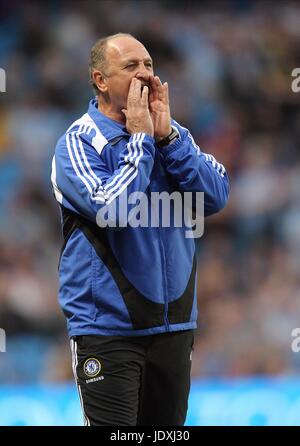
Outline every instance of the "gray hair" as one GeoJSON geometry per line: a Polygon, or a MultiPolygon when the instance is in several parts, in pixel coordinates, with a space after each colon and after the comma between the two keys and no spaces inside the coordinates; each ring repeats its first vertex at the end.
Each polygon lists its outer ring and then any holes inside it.
{"type": "Polygon", "coordinates": [[[136,39],[134,36],[128,33],[116,33],[118,34],[111,35],[100,39],[95,43],[91,49],[90,55],[89,68],[89,75],[90,83],[93,87],[95,94],[99,95],[100,92],[97,86],[94,82],[92,77],[93,69],[97,69],[105,74],[107,68],[106,51],[108,41],[118,37],[130,37],[136,39]]]}

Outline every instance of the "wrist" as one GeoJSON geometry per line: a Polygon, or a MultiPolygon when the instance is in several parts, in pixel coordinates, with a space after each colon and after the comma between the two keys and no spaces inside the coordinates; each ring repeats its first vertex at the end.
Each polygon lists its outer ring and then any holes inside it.
{"type": "Polygon", "coordinates": [[[169,131],[168,129],[168,133],[167,131],[166,134],[162,136],[155,137],[156,142],[159,142],[166,138],[172,133],[173,129],[170,125],[169,131]]]}
{"type": "Polygon", "coordinates": [[[167,146],[171,144],[177,140],[180,136],[178,131],[176,127],[171,127],[171,131],[170,132],[167,136],[163,138],[158,141],[156,139],[156,145],[160,148],[167,146]]]}

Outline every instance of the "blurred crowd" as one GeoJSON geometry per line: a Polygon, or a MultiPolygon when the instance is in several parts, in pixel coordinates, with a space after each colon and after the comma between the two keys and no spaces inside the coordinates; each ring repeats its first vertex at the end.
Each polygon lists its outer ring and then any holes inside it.
{"type": "Polygon", "coordinates": [[[300,324],[300,95],[291,91],[292,69],[300,66],[300,4],[293,2],[228,1],[224,2],[94,0],[41,2],[9,0],[0,9],[0,66],[7,71],[7,92],[0,95],[0,327],[5,329],[7,337],[7,353],[0,353],[0,381],[10,383],[33,381],[58,381],[72,378],[71,365],[65,321],[57,302],[57,266],[61,242],[60,216],[50,188],[51,161],[56,141],[71,123],[85,112],[93,92],[88,80],[88,60],[90,47],[100,37],[118,32],[130,32],[145,44],[153,58],[156,74],[169,82],[172,116],[189,129],[202,150],[213,155],[226,166],[231,180],[230,203],[222,213],[207,219],[204,236],[197,242],[199,322],[194,348],[192,377],[231,377],[262,374],[296,374],[300,372],[300,355],[291,351],[291,331],[300,324]]]}

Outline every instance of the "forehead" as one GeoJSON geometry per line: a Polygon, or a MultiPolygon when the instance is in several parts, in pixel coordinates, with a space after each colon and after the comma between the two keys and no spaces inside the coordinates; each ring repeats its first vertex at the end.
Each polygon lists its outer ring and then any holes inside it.
{"type": "Polygon", "coordinates": [[[127,37],[120,37],[111,40],[107,43],[106,54],[107,59],[109,62],[111,64],[119,63],[128,60],[137,59],[142,60],[151,58],[148,52],[143,44],[133,38],[127,37]]]}

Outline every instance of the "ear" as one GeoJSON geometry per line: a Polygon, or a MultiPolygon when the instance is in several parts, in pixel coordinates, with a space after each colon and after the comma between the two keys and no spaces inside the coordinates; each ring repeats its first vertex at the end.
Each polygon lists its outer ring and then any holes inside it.
{"type": "Polygon", "coordinates": [[[106,92],[108,88],[107,85],[106,80],[101,71],[97,70],[93,70],[92,74],[92,78],[94,83],[100,91],[100,92],[104,93],[106,92]]]}

